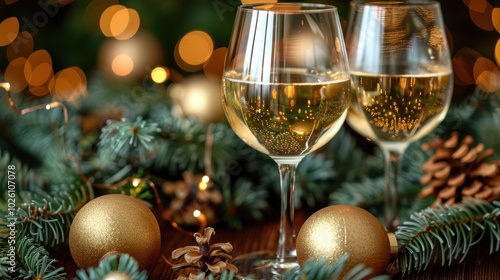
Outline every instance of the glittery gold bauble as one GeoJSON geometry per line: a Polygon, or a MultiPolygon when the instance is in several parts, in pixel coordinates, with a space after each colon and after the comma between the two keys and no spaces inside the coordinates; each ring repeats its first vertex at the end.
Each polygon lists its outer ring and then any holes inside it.
{"type": "Polygon", "coordinates": [[[308,259],[318,260],[325,259],[331,264],[335,263],[342,255],[347,254],[349,256],[344,268],[342,275],[343,275],[355,266],[362,263],[374,270],[370,277],[381,274],[385,271],[389,263],[391,251],[388,235],[384,228],[377,218],[367,211],[358,207],[347,205],[336,205],[326,207],[316,212],[308,218],[302,226],[297,237],[296,247],[298,262],[302,267],[308,259]]]}
{"type": "Polygon", "coordinates": [[[115,254],[129,254],[138,262],[140,270],[149,269],[156,263],[160,252],[161,236],[157,220],[150,210],[139,199],[119,194],[111,194],[98,197],[87,203],[76,215],[70,228],[69,237],[69,246],[73,259],[79,268],[96,267],[102,258],[115,254]]]}

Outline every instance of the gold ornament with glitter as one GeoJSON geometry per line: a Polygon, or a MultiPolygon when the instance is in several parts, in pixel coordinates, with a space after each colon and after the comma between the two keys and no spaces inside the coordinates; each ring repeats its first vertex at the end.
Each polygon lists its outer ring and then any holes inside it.
{"type": "Polygon", "coordinates": [[[310,259],[316,260],[325,259],[328,263],[332,264],[339,260],[345,253],[349,255],[342,273],[340,279],[351,269],[358,264],[363,264],[373,269],[371,276],[380,275],[385,271],[389,263],[391,257],[391,253],[397,252],[397,244],[394,245],[388,234],[379,220],[367,211],[358,207],[347,205],[336,205],[323,208],[316,212],[308,218],[302,226],[297,237],[296,247],[298,263],[302,266],[310,259]]]}
{"type": "Polygon", "coordinates": [[[157,261],[160,252],[161,242],[161,234],[157,220],[149,208],[138,199],[129,196],[118,194],[111,194],[98,197],[87,203],[76,215],[70,228],[69,237],[69,246],[73,259],[79,268],[96,267],[101,259],[114,254],[129,254],[138,262],[140,270],[152,268],[157,261]]]}

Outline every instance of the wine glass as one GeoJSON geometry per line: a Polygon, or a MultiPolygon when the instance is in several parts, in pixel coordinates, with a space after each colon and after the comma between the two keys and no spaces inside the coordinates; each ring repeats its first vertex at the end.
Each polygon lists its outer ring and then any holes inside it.
{"type": "Polygon", "coordinates": [[[244,4],[238,7],[226,60],[223,77],[223,107],[229,123],[236,134],[251,147],[269,156],[277,163],[280,173],[281,195],[281,210],[278,245],[277,252],[267,258],[259,254],[251,255],[257,259],[261,258],[257,273],[279,274],[297,265],[295,246],[294,217],[294,183],[297,166],[303,157],[321,147],[333,138],[345,121],[349,104],[350,77],[346,51],[337,10],[334,6],[308,3],[244,4]]]}
{"type": "Polygon", "coordinates": [[[444,118],[450,103],[453,85],[452,66],[439,2],[433,1],[421,0],[409,1],[361,1],[351,2],[346,38],[346,44],[351,73],[351,102],[347,122],[356,132],[375,142],[382,150],[386,160],[385,169],[386,183],[384,213],[384,224],[388,230],[394,230],[398,226],[397,196],[398,182],[401,160],[408,145],[432,131],[444,118]]]}

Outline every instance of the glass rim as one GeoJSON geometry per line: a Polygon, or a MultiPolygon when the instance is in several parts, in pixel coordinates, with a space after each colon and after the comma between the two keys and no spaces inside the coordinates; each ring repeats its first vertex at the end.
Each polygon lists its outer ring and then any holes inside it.
{"type": "Polygon", "coordinates": [[[263,3],[243,4],[238,6],[238,10],[249,12],[253,11],[270,13],[281,14],[293,14],[316,13],[321,13],[326,12],[337,11],[337,7],[332,5],[320,3],[296,2],[279,2],[275,3],[263,3]],[[296,7],[300,9],[293,9],[290,7],[296,7]]]}
{"type": "Polygon", "coordinates": [[[412,7],[435,6],[439,6],[440,2],[433,0],[392,0],[388,1],[380,0],[351,0],[351,6],[362,7],[374,7],[392,9],[405,8],[412,7]]]}

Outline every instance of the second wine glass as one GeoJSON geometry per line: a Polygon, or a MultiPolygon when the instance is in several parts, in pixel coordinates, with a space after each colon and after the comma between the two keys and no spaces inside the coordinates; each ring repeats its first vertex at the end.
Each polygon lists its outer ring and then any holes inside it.
{"type": "Polygon", "coordinates": [[[410,143],[424,136],[434,129],[445,117],[451,99],[453,83],[452,67],[439,2],[423,0],[408,1],[361,1],[351,2],[348,26],[346,33],[346,44],[350,66],[352,82],[352,104],[349,110],[347,122],[355,131],[377,143],[384,153],[386,164],[386,184],[384,212],[384,222],[387,229],[393,231],[398,224],[397,198],[400,164],[405,151],[410,143]]]}
{"type": "Polygon", "coordinates": [[[236,134],[251,147],[271,157],[277,164],[280,172],[281,198],[279,237],[275,254],[266,260],[260,260],[257,273],[264,272],[271,275],[278,275],[297,265],[295,246],[294,217],[294,183],[297,166],[303,157],[321,147],[334,137],[344,122],[349,104],[349,96],[350,78],[346,51],[336,8],[328,5],[307,3],[277,3],[266,4],[243,5],[238,8],[228,51],[223,77],[223,106],[230,125],[236,134]]]}

